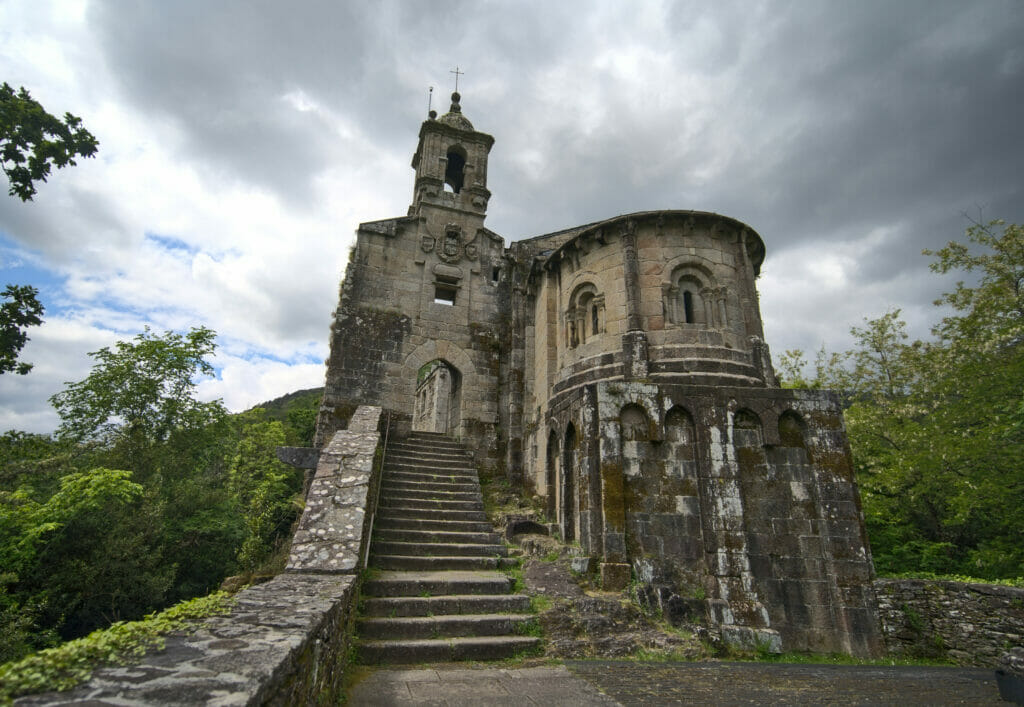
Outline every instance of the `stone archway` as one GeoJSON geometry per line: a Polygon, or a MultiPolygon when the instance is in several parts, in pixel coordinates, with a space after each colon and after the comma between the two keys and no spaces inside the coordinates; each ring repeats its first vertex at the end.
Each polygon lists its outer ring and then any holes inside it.
{"type": "Polygon", "coordinates": [[[418,372],[412,426],[413,431],[447,433],[458,428],[460,420],[462,377],[459,370],[443,359],[435,359],[420,367],[418,372]]]}
{"type": "Polygon", "coordinates": [[[469,390],[479,390],[482,384],[469,356],[462,349],[451,342],[440,340],[431,340],[417,347],[405,358],[389,403],[393,409],[412,412],[414,429],[420,430],[415,421],[419,405],[420,385],[424,382],[420,374],[436,362],[444,364],[451,375],[452,390],[445,429],[446,433],[458,438],[463,434],[462,420],[467,414],[473,417],[473,410],[467,410],[462,392],[469,390]]]}

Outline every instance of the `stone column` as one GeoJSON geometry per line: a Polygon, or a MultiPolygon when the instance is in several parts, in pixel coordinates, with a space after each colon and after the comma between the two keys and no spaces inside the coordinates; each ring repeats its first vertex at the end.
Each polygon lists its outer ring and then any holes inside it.
{"type": "Polygon", "coordinates": [[[630,219],[626,221],[621,232],[627,316],[627,330],[622,340],[625,363],[624,376],[631,379],[646,378],[648,374],[648,344],[646,334],[643,330],[640,308],[640,284],[635,222],[630,219]]]}

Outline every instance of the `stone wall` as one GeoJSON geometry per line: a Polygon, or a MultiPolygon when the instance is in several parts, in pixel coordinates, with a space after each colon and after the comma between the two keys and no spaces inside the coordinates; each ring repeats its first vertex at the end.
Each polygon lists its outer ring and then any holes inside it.
{"type": "Polygon", "coordinates": [[[988,584],[973,584],[945,581],[893,579],[875,580],[875,588],[886,647],[891,654],[900,655],[946,658],[958,664],[999,668],[1001,655],[1014,650],[1024,650],[1024,589],[988,584]]]}
{"type": "Polygon", "coordinates": [[[357,600],[357,576],[369,539],[369,522],[380,471],[373,465],[379,440],[380,408],[362,407],[354,412],[348,430],[338,431],[323,450],[295,538],[287,571],[267,582],[238,592],[231,614],[205,619],[194,633],[167,636],[165,649],[151,652],[127,666],[99,668],[88,681],[71,691],[27,696],[16,700],[17,705],[53,705],[73,703],[134,705],[255,704],[335,704],[340,700],[351,635],[351,623],[357,600]]]}
{"type": "Polygon", "coordinates": [[[601,559],[602,583],[608,588],[625,586],[633,577],[664,604],[705,596],[709,619],[726,634],[787,650],[849,653],[867,658],[880,655],[883,649],[871,583],[873,571],[838,401],[832,393],[748,387],[693,386],[615,381],[588,386],[557,402],[543,430],[542,464],[533,478],[549,499],[548,509],[566,539],[578,540],[584,552],[601,559]]]}

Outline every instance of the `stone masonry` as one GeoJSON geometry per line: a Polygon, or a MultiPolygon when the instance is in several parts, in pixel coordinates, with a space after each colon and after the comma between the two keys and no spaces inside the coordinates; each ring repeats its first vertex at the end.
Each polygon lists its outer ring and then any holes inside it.
{"type": "Polygon", "coordinates": [[[883,648],[872,581],[873,569],[839,403],[829,392],[779,389],[765,343],[755,283],[765,256],[765,243],[751,227],[724,215],[671,209],[623,215],[510,243],[486,227],[488,157],[494,138],[473,128],[454,93],[449,113],[424,120],[412,163],[415,173],[412,203],[404,216],[360,224],[334,316],[323,406],[318,419],[317,446],[323,446],[359,404],[389,409],[400,431],[444,432],[468,446],[484,473],[503,474],[523,491],[541,498],[563,538],[596,560],[603,585],[616,590],[635,580],[660,604],[697,598],[728,641],[749,645],[878,656],[883,648]]]}

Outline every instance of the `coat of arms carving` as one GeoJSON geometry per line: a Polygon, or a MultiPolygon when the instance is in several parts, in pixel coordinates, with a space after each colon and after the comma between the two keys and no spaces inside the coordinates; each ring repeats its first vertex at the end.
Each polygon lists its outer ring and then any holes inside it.
{"type": "Polygon", "coordinates": [[[462,257],[463,241],[462,227],[457,224],[451,223],[445,226],[445,232],[438,249],[438,254],[443,261],[449,263],[457,262],[462,257]]]}

